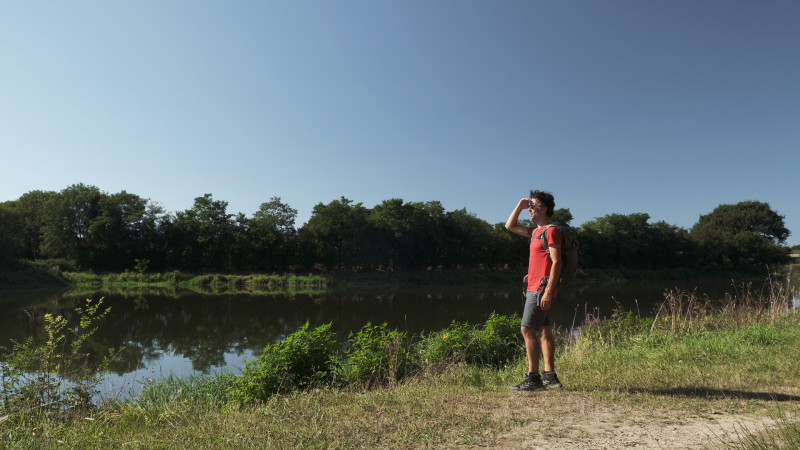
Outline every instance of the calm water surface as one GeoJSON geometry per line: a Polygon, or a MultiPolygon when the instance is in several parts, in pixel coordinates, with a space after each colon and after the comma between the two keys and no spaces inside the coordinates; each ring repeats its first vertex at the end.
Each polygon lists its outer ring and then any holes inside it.
{"type": "MultiPolygon", "coordinates": [[[[440,330],[454,321],[482,324],[492,312],[503,314],[522,313],[521,285],[504,287],[464,287],[444,286],[338,289],[315,295],[200,295],[195,293],[110,295],[99,291],[87,297],[95,299],[104,297],[105,304],[112,307],[112,311],[95,336],[98,347],[125,347],[124,359],[105,380],[102,389],[104,394],[128,395],[148,380],[161,378],[171,373],[179,376],[240,370],[244,359],[252,359],[269,343],[280,341],[308,321],[312,327],[331,322],[342,340],[368,322],[375,324],[383,323],[413,335],[440,330]]],[[[665,290],[679,288],[717,299],[742,287],[730,281],[657,282],[650,281],[609,284],[579,284],[562,290],[553,308],[554,325],[567,328],[580,325],[588,311],[607,317],[618,307],[652,317],[654,305],[662,300],[665,290]]],[[[32,335],[42,336],[43,315],[47,313],[60,314],[74,320],[74,309],[88,296],[55,291],[0,292],[0,342],[7,343],[11,338],[21,341],[32,335]]]]}

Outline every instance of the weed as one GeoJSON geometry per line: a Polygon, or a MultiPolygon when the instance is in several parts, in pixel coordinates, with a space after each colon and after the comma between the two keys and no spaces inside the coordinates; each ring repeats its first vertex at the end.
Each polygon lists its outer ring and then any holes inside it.
{"type": "Polygon", "coordinates": [[[109,313],[111,308],[101,309],[103,299],[95,302],[87,298],[85,306],[75,308],[79,320],[79,324],[70,324],[66,318],[49,314],[44,315],[46,339],[45,343],[35,344],[32,337],[23,342],[11,341],[12,347],[0,347],[0,354],[6,363],[0,364],[2,384],[2,411],[21,420],[43,414],[52,415],[62,413],[70,409],[81,411],[92,407],[92,397],[97,393],[96,387],[101,377],[118,358],[120,350],[110,348],[99,362],[93,363],[90,358],[89,340],[96,331],[99,323],[109,313]]]}
{"type": "Polygon", "coordinates": [[[443,330],[425,335],[417,346],[423,364],[431,366],[461,362],[482,366],[501,367],[516,359],[520,354],[522,346],[522,339],[520,331],[519,318],[516,314],[508,316],[503,316],[492,313],[483,328],[472,326],[466,323],[458,323],[454,321],[449,327],[443,330]]]}
{"type": "Polygon", "coordinates": [[[298,331],[288,336],[284,341],[268,345],[257,359],[247,362],[242,372],[229,392],[233,400],[243,403],[266,400],[274,394],[307,388],[312,385],[324,385],[330,382],[332,374],[330,370],[338,346],[330,323],[310,330],[307,321],[298,331]]]}
{"type": "Polygon", "coordinates": [[[347,348],[339,362],[337,381],[339,385],[358,385],[368,388],[374,385],[380,385],[393,384],[407,375],[412,369],[413,363],[408,349],[407,334],[394,330],[387,329],[386,323],[376,326],[368,323],[355,335],[351,332],[348,339],[347,348]]]}

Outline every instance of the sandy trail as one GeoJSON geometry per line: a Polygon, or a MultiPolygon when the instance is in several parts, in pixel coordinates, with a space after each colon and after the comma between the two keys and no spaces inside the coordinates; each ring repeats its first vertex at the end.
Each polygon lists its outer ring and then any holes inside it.
{"type": "MultiPolygon", "coordinates": [[[[755,394],[756,401],[764,404],[746,409],[743,404],[754,399],[741,399],[741,408],[723,412],[713,410],[715,401],[709,404],[708,413],[662,407],[654,410],[651,402],[622,402],[625,406],[619,406],[584,393],[550,391],[543,393],[525,393],[507,398],[504,405],[494,405],[495,413],[506,414],[508,419],[522,424],[499,437],[490,447],[516,449],[709,449],[725,447],[727,443],[735,442],[744,430],[754,433],[775,427],[775,420],[768,414],[774,407],[769,399],[774,393],[755,394]],[[753,412],[736,412],[748,410],[753,412]]],[[[797,411],[800,401],[798,392],[778,394],[786,409],[797,411]]]]}

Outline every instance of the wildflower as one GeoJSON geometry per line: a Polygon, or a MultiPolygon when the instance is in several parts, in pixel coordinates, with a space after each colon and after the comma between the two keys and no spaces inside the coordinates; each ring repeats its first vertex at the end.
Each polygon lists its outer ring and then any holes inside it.
{"type": "Polygon", "coordinates": [[[450,334],[449,333],[445,333],[443,336],[444,341],[445,340],[449,339],[450,334]]]}

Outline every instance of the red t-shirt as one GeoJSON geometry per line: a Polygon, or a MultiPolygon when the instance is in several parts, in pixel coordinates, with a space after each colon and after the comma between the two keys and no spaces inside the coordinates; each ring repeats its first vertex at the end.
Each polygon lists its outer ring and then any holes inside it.
{"type": "MultiPolygon", "coordinates": [[[[541,277],[549,276],[552,264],[552,261],[542,244],[541,237],[542,229],[528,226],[527,231],[532,237],[530,244],[530,249],[528,273],[528,291],[535,291],[539,289],[541,277]]],[[[560,248],[562,244],[562,236],[560,230],[555,226],[551,226],[547,231],[547,243],[550,245],[558,245],[560,248]]],[[[552,297],[556,297],[557,293],[557,285],[552,288],[552,297]]]]}

